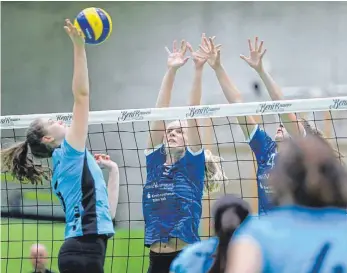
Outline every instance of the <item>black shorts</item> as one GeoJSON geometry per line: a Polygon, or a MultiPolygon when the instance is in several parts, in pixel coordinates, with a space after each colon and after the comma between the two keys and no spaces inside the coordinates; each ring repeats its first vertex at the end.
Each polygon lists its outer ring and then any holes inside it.
{"type": "Polygon", "coordinates": [[[181,251],[174,252],[170,253],[157,253],[152,251],[151,250],[149,254],[150,262],[149,267],[147,273],[169,273],[170,271],[170,266],[174,259],[178,256],[181,251]]]}
{"type": "Polygon", "coordinates": [[[108,238],[106,236],[92,235],[86,235],[86,236],[71,238],[66,239],[59,251],[58,260],[58,264],[60,273],[104,273],[104,266],[107,243],[108,238]]]}

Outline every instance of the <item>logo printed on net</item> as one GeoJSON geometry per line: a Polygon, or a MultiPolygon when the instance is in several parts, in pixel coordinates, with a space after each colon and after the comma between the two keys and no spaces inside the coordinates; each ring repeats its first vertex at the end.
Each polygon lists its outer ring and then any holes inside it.
{"type": "Polygon", "coordinates": [[[333,103],[334,104],[330,105],[329,109],[343,109],[347,108],[347,100],[343,99],[333,99],[333,103]]]}
{"type": "Polygon", "coordinates": [[[130,111],[124,110],[126,111],[121,111],[121,117],[118,118],[118,121],[124,121],[139,120],[143,120],[145,116],[149,115],[151,114],[151,110],[144,111],[138,110],[134,110],[130,111]]]}
{"type": "Polygon", "coordinates": [[[66,123],[70,123],[71,122],[73,117],[72,114],[66,114],[64,115],[60,114],[56,116],[56,120],[58,121],[62,121],[66,123]]]}
{"type": "Polygon", "coordinates": [[[20,120],[20,118],[4,117],[6,118],[1,118],[1,125],[9,126],[13,126],[15,122],[21,121],[20,120]]]}
{"type": "Polygon", "coordinates": [[[189,108],[189,112],[186,115],[186,117],[206,116],[209,116],[219,110],[220,110],[220,107],[214,107],[207,106],[203,107],[193,107],[189,108]]]}
{"type": "Polygon", "coordinates": [[[274,112],[282,112],[286,110],[286,108],[288,108],[292,106],[292,104],[290,103],[281,103],[277,102],[275,103],[263,103],[259,104],[259,108],[256,111],[256,113],[274,112]]]}

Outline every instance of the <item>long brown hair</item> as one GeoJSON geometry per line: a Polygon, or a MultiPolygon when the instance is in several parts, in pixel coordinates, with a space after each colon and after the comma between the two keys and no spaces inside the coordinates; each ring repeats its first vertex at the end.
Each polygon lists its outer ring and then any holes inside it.
{"type": "Polygon", "coordinates": [[[342,162],[344,156],[343,154],[339,152],[339,150],[335,148],[329,143],[328,142],[322,131],[318,129],[313,127],[307,119],[301,118],[300,121],[304,128],[307,135],[313,135],[318,137],[324,140],[330,145],[334,152],[336,157],[342,162]]]}
{"type": "Polygon", "coordinates": [[[285,142],[281,151],[277,157],[277,161],[269,179],[269,183],[272,187],[274,191],[272,197],[275,204],[283,204],[287,202],[309,207],[314,207],[319,208],[332,206],[345,209],[347,206],[347,173],[344,167],[340,162],[331,146],[321,137],[309,134],[304,138],[292,139],[285,142]]]}
{"type": "Polygon", "coordinates": [[[43,125],[41,119],[35,119],[30,125],[27,131],[26,136],[26,140],[23,142],[17,143],[8,148],[1,150],[2,171],[8,171],[17,179],[22,183],[29,181],[33,184],[42,184],[42,179],[48,179],[47,171],[41,166],[35,164],[34,160],[28,157],[29,147],[33,156],[40,159],[45,158],[49,158],[52,156],[54,148],[49,145],[42,142],[42,138],[46,133],[43,125]]]}

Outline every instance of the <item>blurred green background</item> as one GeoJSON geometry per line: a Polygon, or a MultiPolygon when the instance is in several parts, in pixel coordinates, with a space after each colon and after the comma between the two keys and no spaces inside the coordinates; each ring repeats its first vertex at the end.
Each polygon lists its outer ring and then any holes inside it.
{"type": "MultiPolygon", "coordinates": [[[[43,244],[47,247],[49,258],[48,268],[57,273],[58,271],[57,259],[58,253],[64,237],[64,224],[40,221],[16,220],[5,218],[1,218],[1,272],[22,273],[27,273],[33,271],[29,258],[29,251],[31,245],[38,242],[43,244]]],[[[143,240],[144,235],[142,230],[129,230],[116,228],[116,236],[108,241],[107,254],[104,268],[106,273],[114,272],[117,273],[134,273],[147,272],[148,266],[148,251],[145,249],[143,240]]]]}

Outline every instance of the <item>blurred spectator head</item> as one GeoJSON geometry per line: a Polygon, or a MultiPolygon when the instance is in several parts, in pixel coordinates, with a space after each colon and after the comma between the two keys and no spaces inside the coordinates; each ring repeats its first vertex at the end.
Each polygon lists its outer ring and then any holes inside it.
{"type": "Polygon", "coordinates": [[[48,254],[45,246],[41,244],[33,244],[30,249],[30,257],[31,261],[34,271],[38,272],[44,270],[46,267],[48,254]]]}

